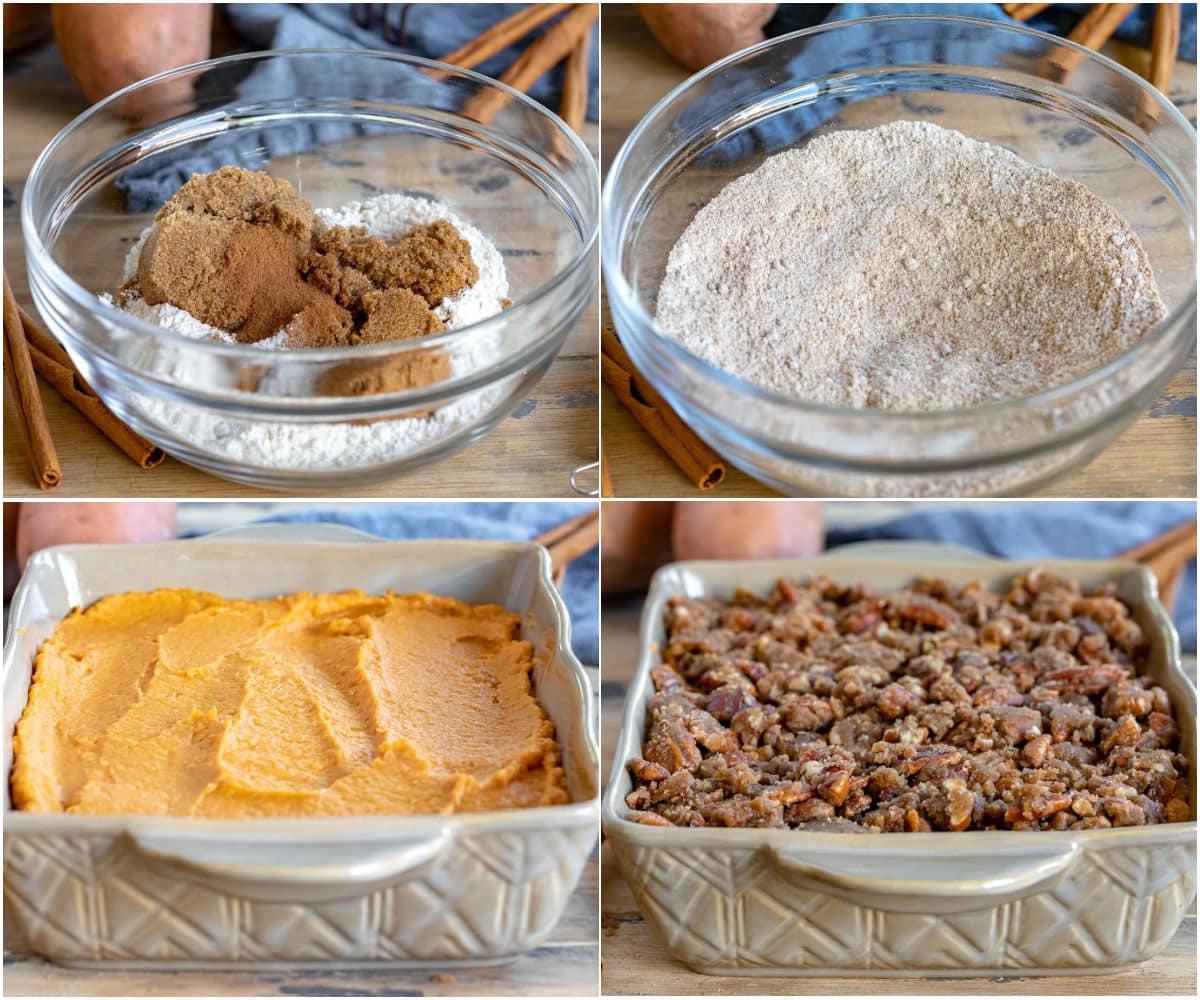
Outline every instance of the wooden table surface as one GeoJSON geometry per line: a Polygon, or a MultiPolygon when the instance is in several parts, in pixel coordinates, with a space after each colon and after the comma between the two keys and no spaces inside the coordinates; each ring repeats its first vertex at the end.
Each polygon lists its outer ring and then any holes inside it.
{"type": "MultiPolygon", "coordinates": [[[[384,483],[322,491],[322,495],[365,497],[418,496],[457,497],[575,497],[568,480],[573,469],[597,458],[598,415],[597,300],[594,296],[546,375],[515,412],[481,440],[446,459],[384,483]]],[[[4,59],[4,252],[7,272],[19,302],[30,309],[18,208],[28,170],[49,139],[87,106],[64,68],[56,46],[48,45],[4,59]]],[[[57,497],[235,498],[269,496],[271,491],[230,483],[170,459],[151,472],[141,471],[50,389],[45,389],[46,409],[63,470],[63,483],[49,495],[57,497]]],[[[33,482],[26,443],[7,384],[4,405],[4,492],[9,499],[42,495],[33,482]]],[[[594,154],[598,151],[599,126],[589,122],[583,137],[594,154]]]]}
{"type": "MultiPolygon", "coordinates": [[[[751,993],[762,995],[823,994],[828,995],[1078,995],[1194,995],[1196,990],[1196,943],[1197,923],[1195,902],[1166,950],[1129,972],[1104,976],[1019,977],[943,980],[900,977],[873,978],[748,978],[698,975],[671,957],[656,933],[643,918],[608,846],[601,846],[602,993],[610,995],[646,994],[677,995],[735,995],[751,993]]],[[[601,634],[603,683],[601,691],[602,776],[607,779],[620,727],[627,685],[632,679],[639,652],[637,630],[644,594],[603,602],[601,634]]],[[[1194,680],[1197,662],[1191,656],[1186,661],[1194,680]]]]}
{"type": "MultiPolygon", "coordinates": [[[[1043,493],[1061,497],[1194,497],[1196,489],[1196,362],[1194,352],[1148,410],[1123,436],[1087,466],[1050,485],[1043,493]]],[[[603,57],[601,150],[604,170],[632,129],[655,102],[690,74],[663,53],[630,4],[605,4],[602,28],[603,57]]],[[[678,471],[677,467],[645,433],[606,386],[602,388],[602,435],[617,497],[672,498],[699,496],[726,498],[776,496],[776,492],[731,466],[722,487],[704,495],[678,471]]],[[[1196,65],[1177,64],[1170,95],[1193,126],[1196,121],[1196,65]]],[[[1103,52],[1139,71],[1145,68],[1146,51],[1113,42],[1103,52]]],[[[606,301],[602,300],[601,321],[607,329],[613,325],[606,301]]]]}

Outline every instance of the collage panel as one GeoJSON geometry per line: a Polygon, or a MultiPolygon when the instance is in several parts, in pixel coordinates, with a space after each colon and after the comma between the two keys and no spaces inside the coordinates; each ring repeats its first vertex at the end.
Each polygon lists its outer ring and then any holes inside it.
{"type": "Polygon", "coordinates": [[[601,918],[604,995],[847,995],[1193,994],[1195,987],[1196,520],[1194,502],[1035,502],[639,501],[603,505],[602,712],[603,821],[601,918]]]}
{"type": "Polygon", "coordinates": [[[29,344],[6,402],[5,495],[129,496],[225,498],[297,492],[314,496],[571,497],[594,488],[597,456],[598,5],[234,4],[6,5],[5,112],[6,319],[29,344]]]}
{"type": "Polygon", "coordinates": [[[597,504],[579,503],[5,503],[7,642],[5,658],[5,995],[596,995],[598,963],[597,504]]]}
{"type": "Polygon", "coordinates": [[[1076,4],[614,4],[604,5],[602,94],[603,228],[603,439],[615,496],[666,499],[704,495],[898,498],[1032,496],[1105,498],[1196,496],[1195,5],[1095,5],[1083,19],[1076,4]]]}
{"type": "Polygon", "coordinates": [[[311,3],[235,4],[4,4],[4,809],[3,996],[392,996],[1197,995],[1196,4],[311,3]]]}

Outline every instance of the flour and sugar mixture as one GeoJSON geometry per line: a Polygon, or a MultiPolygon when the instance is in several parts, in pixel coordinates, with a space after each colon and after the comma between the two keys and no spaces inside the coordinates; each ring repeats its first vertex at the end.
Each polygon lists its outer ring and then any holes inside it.
{"type": "Polygon", "coordinates": [[[770,390],[826,404],[908,411],[955,408],[1026,396],[1081,376],[1132,347],[1166,314],[1146,254],[1128,223],[1082,185],[1035,166],[1005,150],[929,123],[900,121],[869,130],[835,132],[767,159],[758,169],[730,183],[696,215],[673,249],[658,294],[656,322],[693,354],[770,390]]]}

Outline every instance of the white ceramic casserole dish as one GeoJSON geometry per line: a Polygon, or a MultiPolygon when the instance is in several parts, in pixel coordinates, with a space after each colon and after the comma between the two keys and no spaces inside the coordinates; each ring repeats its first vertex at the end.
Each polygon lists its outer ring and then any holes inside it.
{"type": "Polygon", "coordinates": [[[36,649],[69,611],[111,593],[188,586],[246,599],[302,590],[429,591],[473,602],[501,604],[523,616],[523,636],[535,645],[534,687],[562,745],[570,805],[454,816],[228,820],[157,817],[36,814],[13,811],[6,779],[4,806],[5,946],[68,964],[122,966],[382,964],[449,967],[505,961],[537,945],[554,928],[595,844],[598,832],[598,761],[587,677],[571,650],[568,613],[552,583],[546,550],[532,544],[457,540],[392,542],[331,526],[276,525],[189,541],[127,546],[66,546],[39,552],[30,562],[12,602],[4,660],[4,774],[11,772],[13,729],[25,705],[36,649]]]}
{"type": "Polygon", "coordinates": [[[1155,580],[1145,567],[1127,563],[1042,560],[1026,562],[997,562],[966,550],[923,543],[872,543],[809,560],[681,563],[661,568],[652,582],[641,620],[641,656],[629,694],[603,807],[603,828],[644,916],[662,936],[671,954],[698,972],[725,975],[898,975],[956,977],[1104,973],[1128,968],[1166,947],[1196,894],[1196,690],[1181,668],[1178,636],[1157,595],[1155,580]],[[1091,585],[1114,580],[1152,644],[1148,671],[1172,698],[1182,735],[1182,751],[1193,763],[1189,774],[1192,821],[1143,827],[1080,831],[991,831],[890,834],[805,833],[789,830],[652,827],[626,819],[625,797],[633,787],[625,762],[641,754],[647,705],[654,692],[648,671],[658,662],[665,602],[673,595],[730,597],[739,584],[765,594],[779,576],[802,577],[823,573],[844,584],[861,583],[883,590],[902,587],[919,575],[935,575],[960,583],[979,578],[994,586],[1035,565],[1091,585]]]}

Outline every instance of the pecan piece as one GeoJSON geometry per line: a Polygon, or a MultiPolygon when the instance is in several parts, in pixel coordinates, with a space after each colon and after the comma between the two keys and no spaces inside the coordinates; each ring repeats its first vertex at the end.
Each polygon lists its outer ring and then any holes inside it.
{"type": "Polygon", "coordinates": [[[720,722],[727,723],[739,712],[746,708],[757,705],[757,699],[747,691],[745,687],[737,684],[725,684],[712,691],[708,699],[706,708],[709,713],[720,722]]]}
{"type": "Polygon", "coordinates": [[[881,717],[889,721],[894,720],[909,712],[920,703],[920,698],[906,687],[894,682],[889,684],[880,692],[876,707],[881,717]]]}
{"type": "Polygon", "coordinates": [[[839,770],[835,772],[820,785],[818,792],[822,798],[835,807],[839,807],[845,802],[851,787],[851,778],[847,772],[839,770]]]}
{"type": "Polygon", "coordinates": [[[948,607],[933,603],[911,603],[897,609],[901,619],[933,630],[947,630],[958,623],[957,615],[948,607]]]}
{"type": "Polygon", "coordinates": [[[682,722],[677,719],[667,719],[657,723],[645,745],[645,759],[661,766],[672,773],[681,769],[691,770],[698,766],[702,758],[695,739],[682,722]]]}
{"type": "Polygon", "coordinates": [[[661,765],[641,758],[635,757],[630,760],[627,766],[637,780],[646,783],[664,780],[669,777],[671,772],[661,765]]]}
{"type": "Polygon", "coordinates": [[[834,806],[820,798],[813,798],[789,806],[785,809],[784,816],[788,824],[797,824],[820,819],[826,819],[834,816],[834,806]]]}
{"type": "Polygon", "coordinates": [[[1107,754],[1117,747],[1128,747],[1136,744],[1141,734],[1140,728],[1135,718],[1128,714],[1121,717],[1116,724],[1101,741],[1100,748],[1103,753],[1107,754]]]}
{"type": "Polygon", "coordinates": [[[626,818],[645,825],[663,827],[675,827],[674,823],[657,813],[640,811],[631,811],[626,818]]]}
{"type": "Polygon", "coordinates": [[[1165,805],[1165,818],[1167,822],[1186,822],[1190,817],[1190,809],[1186,801],[1179,799],[1173,799],[1165,805]]]}
{"type": "Polygon", "coordinates": [[[1024,697],[1015,687],[1005,684],[999,685],[988,685],[977,689],[972,698],[972,704],[977,707],[1005,706],[1020,706],[1024,704],[1024,697]]]}
{"type": "Polygon", "coordinates": [[[1089,695],[1096,695],[1105,692],[1109,686],[1127,676],[1125,669],[1119,666],[1111,665],[1076,667],[1054,671],[1042,677],[1042,683],[1050,687],[1065,691],[1089,695]]]}

